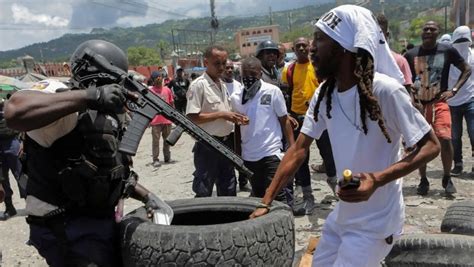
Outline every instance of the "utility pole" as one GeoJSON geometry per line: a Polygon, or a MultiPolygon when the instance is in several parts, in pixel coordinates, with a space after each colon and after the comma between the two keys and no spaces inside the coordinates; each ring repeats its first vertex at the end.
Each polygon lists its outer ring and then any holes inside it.
{"type": "Polygon", "coordinates": [[[269,6],[269,11],[270,25],[273,25],[273,19],[271,6],[269,6]]]}
{"type": "Polygon", "coordinates": [[[288,21],[289,31],[293,30],[292,29],[292,13],[291,10],[288,14],[288,21]]]}
{"type": "MultiPolygon", "coordinates": [[[[211,27],[214,31],[214,35],[217,35],[217,31],[219,26],[219,23],[215,13],[215,0],[210,0],[211,18],[211,27]]],[[[214,42],[213,38],[211,36],[211,43],[213,44],[214,42]]]]}
{"type": "Polygon", "coordinates": [[[444,9],[444,33],[447,33],[447,6],[445,6],[444,9]]]}
{"type": "Polygon", "coordinates": [[[381,14],[385,15],[384,11],[384,7],[385,1],[384,0],[380,0],[381,10],[381,14]]]}

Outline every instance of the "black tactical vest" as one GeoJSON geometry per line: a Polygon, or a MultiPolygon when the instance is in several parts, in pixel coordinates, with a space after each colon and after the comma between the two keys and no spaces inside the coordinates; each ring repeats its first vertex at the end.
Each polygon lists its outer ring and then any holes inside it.
{"type": "Polygon", "coordinates": [[[116,115],[103,114],[95,111],[89,111],[79,114],[77,126],[70,133],[55,141],[51,147],[47,148],[42,147],[28,136],[25,142],[25,151],[27,155],[27,171],[29,178],[27,186],[27,194],[32,195],[46,202],[66,209],[67,213],[99,217],[111,216],[117,203],[123,191],[124,181],[128,176],[131,159],[118,151],[118,147],[122,133],[122,124],[116,115]]]}

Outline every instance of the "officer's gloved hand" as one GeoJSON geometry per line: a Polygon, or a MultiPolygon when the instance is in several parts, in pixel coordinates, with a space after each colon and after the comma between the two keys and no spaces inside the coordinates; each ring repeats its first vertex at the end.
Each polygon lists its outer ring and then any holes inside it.
{"type": "Polygon", "coordinates": [[[174,214],[173,209],[166,203],[153,193],[148,193],[146,197],[145,207],[147,211],[149,217],[152,217],[154,222],[156,223],[165,224],[170,224],[173,218],[174,214]],[[167,216],[166,220],[163,216],[167,216]]]}
{"type": "Polygon", "coordinates": [[[126,99],[122,87],[116,84],[109,84],[98,87],[93,87],[86,89],[87,94],[87,98],[88,108],[95,110],[106,112],[121,113],[123,112],[126,99]]]}

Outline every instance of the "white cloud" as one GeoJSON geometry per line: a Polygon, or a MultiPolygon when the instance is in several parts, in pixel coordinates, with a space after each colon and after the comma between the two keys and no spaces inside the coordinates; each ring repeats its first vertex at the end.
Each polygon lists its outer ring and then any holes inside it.
{"type": "MultiPolygon", "coordinates": [[[[154,23],[160,23],[168,19],[184,19],[192,17],[210,16],[209,0],[80,0],[63,0],[59,1],[43,0],[0,0],[0,33],[2,37],[0,43],[0,51],[19,48],[33,43],[42,42],[57,38],[66,33],[88,32],[93,28],[102,27],[106,28],[118,26],[127,27],[134,27],[154,23]]],[[[315,2],[313,0],[216,0],[216,15],[220,19],[226,16],[245,16],[268,13],[268,6],[272,5],[273,11],[289,8],[295,8],[315,2]]]]}
{"type": "Polygon", "coordinates": [[[42,24],[46,26],[61,27],[65,27],[69,24],[69,20],[58,16],[52,16],[44,14],[33,14],[27,7],[17,4],[13,4],[11,7],[13,18],[15,23],[19,23],[30,24],[35,23],[42,24]]]}

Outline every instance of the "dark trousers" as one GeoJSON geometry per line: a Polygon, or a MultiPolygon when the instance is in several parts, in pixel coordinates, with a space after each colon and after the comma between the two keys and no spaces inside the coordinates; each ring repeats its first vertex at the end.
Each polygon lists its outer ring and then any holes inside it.
{"type": "Polygon", "coordinates": [[[174,104],[176,109],[182,113],[185,114],[186,110],[187,100],[185,99],[183,100],[175,100],[174,104]]]}
{"type": "MultiPolygon", "coordinates": [[[[252,189],[252,196],[256,197],[261,198],[265,195],[265,191],[271,183],[273,178],[280,163],[280,159],[276,156],[268,156],[256,161],[244,161],[245,166],[251,170],[255,174],[250,178],[250,182],[252,189]]],[[[288,187],[282,189],[278,194],[275,199],[282,202],[286,203],[291,206],[293,205],[293,194],[292,185],[293,181],[290,181],[287,186],[288,187]]]]}
{"type": "MultiPolygon", "coordinates": [[[[238,185],[242,187],[243,186],[245,186],[248,182],[248,177],[244,174],[242,172],[238,171],[238,185]]],[[[231,140],[235,140],[235,134],[233,131],[229,136],[229,137],[231,140]]],[[[232,143],[230,148],[234,151],[236,151],[235,145],[235,141],[232,143]]]]}
{"type": "Polygon", "coordinates": [[[455,163],[459,164],[463,164],[462,147],[463,119],[464,118],[466,122],[467,130],[471,146],[471,153],[474,158],[474,97],[469,101],[459,106],[450,106],[450,110],[452,123],[452,128],[451,135],[452,133],[453,155],[453,159],[455,163]]]}
{"type": "Polygon", "coordinates": [[[322,158],[325,165],[326,171],[326,175],[329,177],[335,177],[336,175],[336,170],[330,141],[327,130],[325,130],[322,134],[320,138],[316,140],[316,144],[319,150],[319,153],[322,158]]]}
{"type": "MultiPolygon", "coordinates": [[[[6,139],[0,140],[0,156],[1,174],[3,178],[2,185],[5,191],[5,200],[7,203],[11,201],[13,193],[10,182],[9,177],[9,171],[11,170],[15,179],[18,181],[20,177],[21,173],[21,164],[19,160],[18,154],[20,149],[20,141],[16,138],[6,139]]],[[[21,196],[24,197],[24,191],[19,185],[19,191],[21,196]]]]}
{"type": "MultiPolygon", "coordinates": [[[[193,149],[195,170],[193,174],[194,175],[193,186],[193,190],[196,194],[196,197],[208,197],[212,195],[212,190],[215,183],[218,196],[236,196],[236,179],[233,164],[227,159],[219,153],[209,148],[202,142],[196,142],[193,149]]],[[[220,139],[227,147],[232,147],[233,140],[228,137],[225,140],[221,138],[220,139]]]]}
{"type": "Polygon", "coordinates": [[[57,267],[68,266],[120,266],[121,258],[118,248],[117,241],[118,232],[116,230],[117,226],[113,218],[109,219],[98,219],[86,217],[77,217],[73,219],[69,218],[65,218],[64,229],[68,245],[67,254],[59,244],[61,241],[51,227],[30,223],[30,242],[38,251],[41,256],[45,258],[49,266],[57,267]]]}
{"type": "MultiPolygon", "coordinates": [[[[295,184],[303,187],[310,186],[311,184],[311,177],[309,167],[309,161],[310,153],[308,149],[308,152],[304,161],[297,171],[295,175],[295,184]]],[[[294,129],[294,135],[295,139],[297,139],[304,121],[304,116],[302,115],[296,115],[292,114],[293,117],[298,120],[299,126],[295,131],[294,129]]]]}

